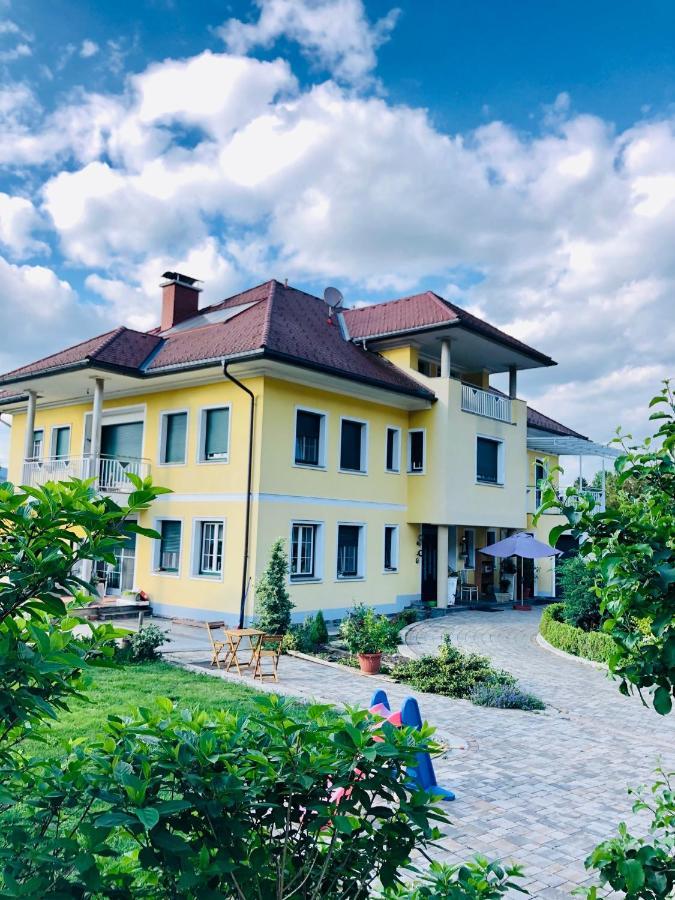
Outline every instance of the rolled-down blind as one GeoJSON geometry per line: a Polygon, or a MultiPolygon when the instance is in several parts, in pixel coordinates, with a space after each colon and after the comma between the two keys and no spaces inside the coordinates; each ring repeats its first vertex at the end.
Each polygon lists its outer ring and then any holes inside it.
{"type": "Polygon", "coordinates": [[[69,453],[70,435],[70,427],[60,427],[55,430],[54,451],[54,456],[59,459],[62,459],[67,457],[69,453]]]}
{"type": "Polygon", "coordinates": [[[204,455],[206,459],[218,459],[227,457],[229,436],[229,408],[206,409],[205,420],[205,432],[204,455]]]}
{"type": "Polygon", "coordinates": [[[164,570],[173,571],[178,569],[181,535],[181,523],[177,521],[163,521],[161,525],[160,560],[160,568],[164,570]]]}
{"type": "Polygon", "coordinates": [[[479,437],[477,441],[477,477],[479,481],[495,483],[498,481],[498,452],[499,446],[498,442],[492,440],[479,437]]]}
{"type": "Polygon", "coordinates": [[[170,463],[181,463],[185,462],[185,455],[187,428],[187,413],[173,413],[166,416],[165,462],[170,463]]]}

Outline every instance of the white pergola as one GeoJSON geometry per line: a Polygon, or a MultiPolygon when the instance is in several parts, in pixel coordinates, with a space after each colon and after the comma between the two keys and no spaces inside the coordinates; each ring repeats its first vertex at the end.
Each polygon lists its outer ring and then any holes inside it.
{"type": "Polygon", "coordinates": [[[582,461],[584,456],[602,457],[602,489],[603,495],[605,488],[605,460],[615,458],[622,454],[620,450],[579,437],[564,435],[543,434],[539,433],[535,434],[529,433],[527,439],[527,447],[531,450],[552,455],[565,456],[577,456],[579,460],[579,484],[582,485],[582,461]]]}

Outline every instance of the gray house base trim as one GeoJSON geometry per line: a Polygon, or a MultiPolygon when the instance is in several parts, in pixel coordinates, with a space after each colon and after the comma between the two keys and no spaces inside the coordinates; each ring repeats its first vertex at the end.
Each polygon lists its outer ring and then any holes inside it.
{"type": "MultiPolygon", "coordinates": [[[[230,628],[238,625],[238,611],[221,611],[213,609],[202,609],[152,601],[151,606],[153,614],[157,616],[172,619],[190,619],[201,622],[223,620],[230,628]]],[[[376,612],[386,614],[394,614],[420,600],[420,594],[398,595],[394,602],[382,604],[373,604],[376,612]]],[[[345,617],[352,607],[321,609],[327,621],[339,620],[345,617]]],[[[294,624],[301,623],[310,615],[315,615],[319,608],[306,610],[293,610],[291,619],[294,624]]],[[[245,625],[250,625],[254,617],[246,616],[245,625]]]]}

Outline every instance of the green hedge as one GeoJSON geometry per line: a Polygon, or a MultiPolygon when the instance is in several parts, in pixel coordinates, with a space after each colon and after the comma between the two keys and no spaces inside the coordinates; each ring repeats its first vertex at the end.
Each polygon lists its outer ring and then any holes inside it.
{"type": "Polygon", "coordinates": [[[540,632],[546,641],[556,648],[571,654],[598,662],[607,663],[616,646],[610,635],[602,632],[593,631],[587,632],[577,627],[568,624],[562,621],[563,603],[550,604],[544,609],[540,623],[540,632]]]}

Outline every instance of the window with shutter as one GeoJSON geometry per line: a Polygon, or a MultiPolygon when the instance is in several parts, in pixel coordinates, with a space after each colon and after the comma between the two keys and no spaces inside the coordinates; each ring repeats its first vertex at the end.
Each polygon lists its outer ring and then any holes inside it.
{"type": "Polygon", "coordinates": [[[161,464],[180,464],[185,463],[186,459],[187,425],[188,417],[186,412],[176,412],[163,415],[163,428],[161,464]]]}
{"type": "Polygon", "coordinates": [[[345,471],[361,472],[365,471],[365,424],[357,421],[343,419],[341,423],[340,468],[345,471]]]}
{"type": "Polygon", "coordinates": [[[163,520],[160,524],[159,531],[161,536],[159,550],[158,570],[168,572],[177,572],[179,568],[182,525],[181,521],[167,520],[163,520]]]}
{"type": "Polygon", "coordinates": [[[396,428],[387,428],[386,437],[386,470],[389,472],[399,472],[400,466],[400,430],[396,428]]]}
{"type": "Polygon", "coordinates": [[[304,410],[298,410],[296,416],[295,453],[295,463],[299,465],[318,466],[323,464],[322,456],[323,433],[325,416],[304,410]]]}
{"type": "Polygon", "coordinates": [[[68,457],[70,448],[70,426],[63,426],[54,428],[53,437],[53,456],[58,459],[64,459],[68,457]]]}
{"type": "Polygon", "coordinates": [[[420,473],[424,472],[425,460],[425,432],[422,430],[414,430],[409,432],[409,460],[408,471],[412,473],[420,473]]]}
{"type": "Polygon", "coordinates": [[[101,432],[101,455],[106,458],[123,459],[139,459],[142,455],[143,422],[129,422],[125,423],[103,425],[101,432]]]}
{"type": "Polygon", "coordinates": [[[228,460],[229,442],[229,430],[230,410],[228,406],[220,408],[208,409],[203,411],[202,448],[201,457],[202,461],[224,461],[228,460]]]}
{"type": "Polygon", "coordinates": [[[337,578],[353,578],[362,576],[362,564],[360,548],[363,527],[354,525],[338,525],[337,567],[337,578]]]}
{"type": "Polygon", "coordinates": [[[477,479],[479,482],[496,484],[499,483],[499,462],[500,442],[489,438],[477,437],[477,479]]]}

